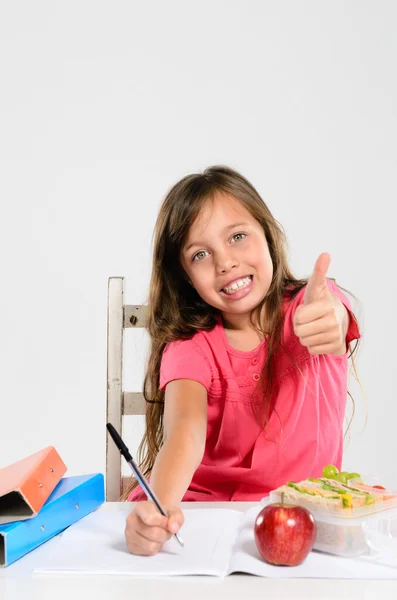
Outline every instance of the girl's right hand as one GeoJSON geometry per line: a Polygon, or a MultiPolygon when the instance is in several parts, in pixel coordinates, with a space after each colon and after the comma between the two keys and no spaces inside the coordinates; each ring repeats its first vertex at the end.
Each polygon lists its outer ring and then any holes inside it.
{"type": "Polygon", "coordinates": [[[174,533],[177,533],[184,522],[184,517],[182,512],[178,506],[162,506],[168,515],[168,518],[162,515],[153,502],[148,501],[137,502],[133,510],[128,516],[126,522],[125,534],[127,546],[129,551],[134,554],[144,556],[150,556],[154,555],[161,549],[165,542],[171,538],[174,533]]]}

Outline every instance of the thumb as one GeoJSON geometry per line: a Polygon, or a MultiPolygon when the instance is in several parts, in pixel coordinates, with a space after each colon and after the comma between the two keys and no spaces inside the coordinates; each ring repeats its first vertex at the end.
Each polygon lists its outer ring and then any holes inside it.
{"type": "Polygon", "coordinates": [[[331,260],[329,253],[323,253],[317,258],[313,272],[307,283],[304,296],[304,304],[306,305],[316,301],[321,300],[328,291],[328,287],[326,281],[326,276],[331,260]]]}
{"type": "Polygon", "coordinates": [[[181,510],[177,507],[167,507],[168,518],[168,522],[167,529],[172,533],[177,533],[184,523],[184,516],[181,510]]]}

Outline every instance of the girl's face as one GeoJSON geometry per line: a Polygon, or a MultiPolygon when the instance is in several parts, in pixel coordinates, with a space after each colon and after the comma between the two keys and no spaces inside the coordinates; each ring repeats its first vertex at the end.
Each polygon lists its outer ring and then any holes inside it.
{"type": "Polygon", "coordinates": [[[264,232],[260,224],[238,200],[231,195],[217,193],[213,200],[207,202],[199,216],[190,228],[185,244],[181,251],[181,264],[192,284],[202,299],[220,311],[227,320],[228,315],[249,315],[267,294],[272,280],[273,266],[264,232]]]}

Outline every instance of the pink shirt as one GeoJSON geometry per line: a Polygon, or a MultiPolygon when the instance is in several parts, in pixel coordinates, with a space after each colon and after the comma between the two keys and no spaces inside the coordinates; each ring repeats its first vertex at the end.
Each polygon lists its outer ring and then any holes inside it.
{"type": "MultiPolygon", "coordinates": [[[[252,402],[259,400],[257,385],[258,378],[265,361],[267,351],[265,338],[252,352],[241,351],[229,345],[221,319],[210,332],[199,332],[190,339],[169,343],[163,353],[160,376],[160,386],[163,390],[172,379],[190,379],[201,383],[208,391],[208,419],[206,445],[203,458],[182,501],[256,501],[289,480],[297,481],[310,477],[319,477],[325,464],[333,464],[341,468],[343,445],[343,427],[347,390],[348,353],[342,356],[330,355],[311,355],[295,335],[293,329],[293,317],[296,307],[303,302],[304,288],[293,299],[284,301],[284,346],[295,361],[296,366],[283,351],[279,353],[277,363],[277,378],[279,385],[274,410],[271,414],[267,431],[261,431],[252,409],[252,402]]],[[[329,289],[341,299],[350,312],[350,323],[346,338],[347,343],[361,336],[348,299],[331,280],[327,280],[329,289]]],[[[147,499],[139,486],[130,495],[129,501],[147,499]]]]}

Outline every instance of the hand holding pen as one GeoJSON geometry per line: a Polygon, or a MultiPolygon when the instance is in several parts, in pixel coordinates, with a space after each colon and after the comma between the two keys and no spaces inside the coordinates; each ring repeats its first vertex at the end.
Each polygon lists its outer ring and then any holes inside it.
{"type": "Polygon", "coordinates": [[[127,547],[132,554],[144,556],[151,556],[157,554],[162,548],[165,543],[172,537],[171,526],[174,523],[183,524],[183,515],[177,506],[163,505],[163,507],[169,516],[168,518],[160,514],[155,505],[150,501],[137,501],[132,511],[128,516],[126,521],[125,536],[127,547]]]}
{"type": "Polygon", "coordinates": [[[172,529],[172,525],[179,527],[183,524],[183,515],[178,506],[172,507],[162,507],[154,492],[130,454],[128,449],[115,429],[109,422],[107,428],[113,440],[121,453],[129,465],[131,470],[151,502],[138,502],[134,510],[127,519],[126,536],[129,549],[136,554],[143,554],[147,555],[154,554],[158,551],[165,541],[169,539],[172,533],[179,544],[183,548],[183,542],[178,534],[172,529]]]}

